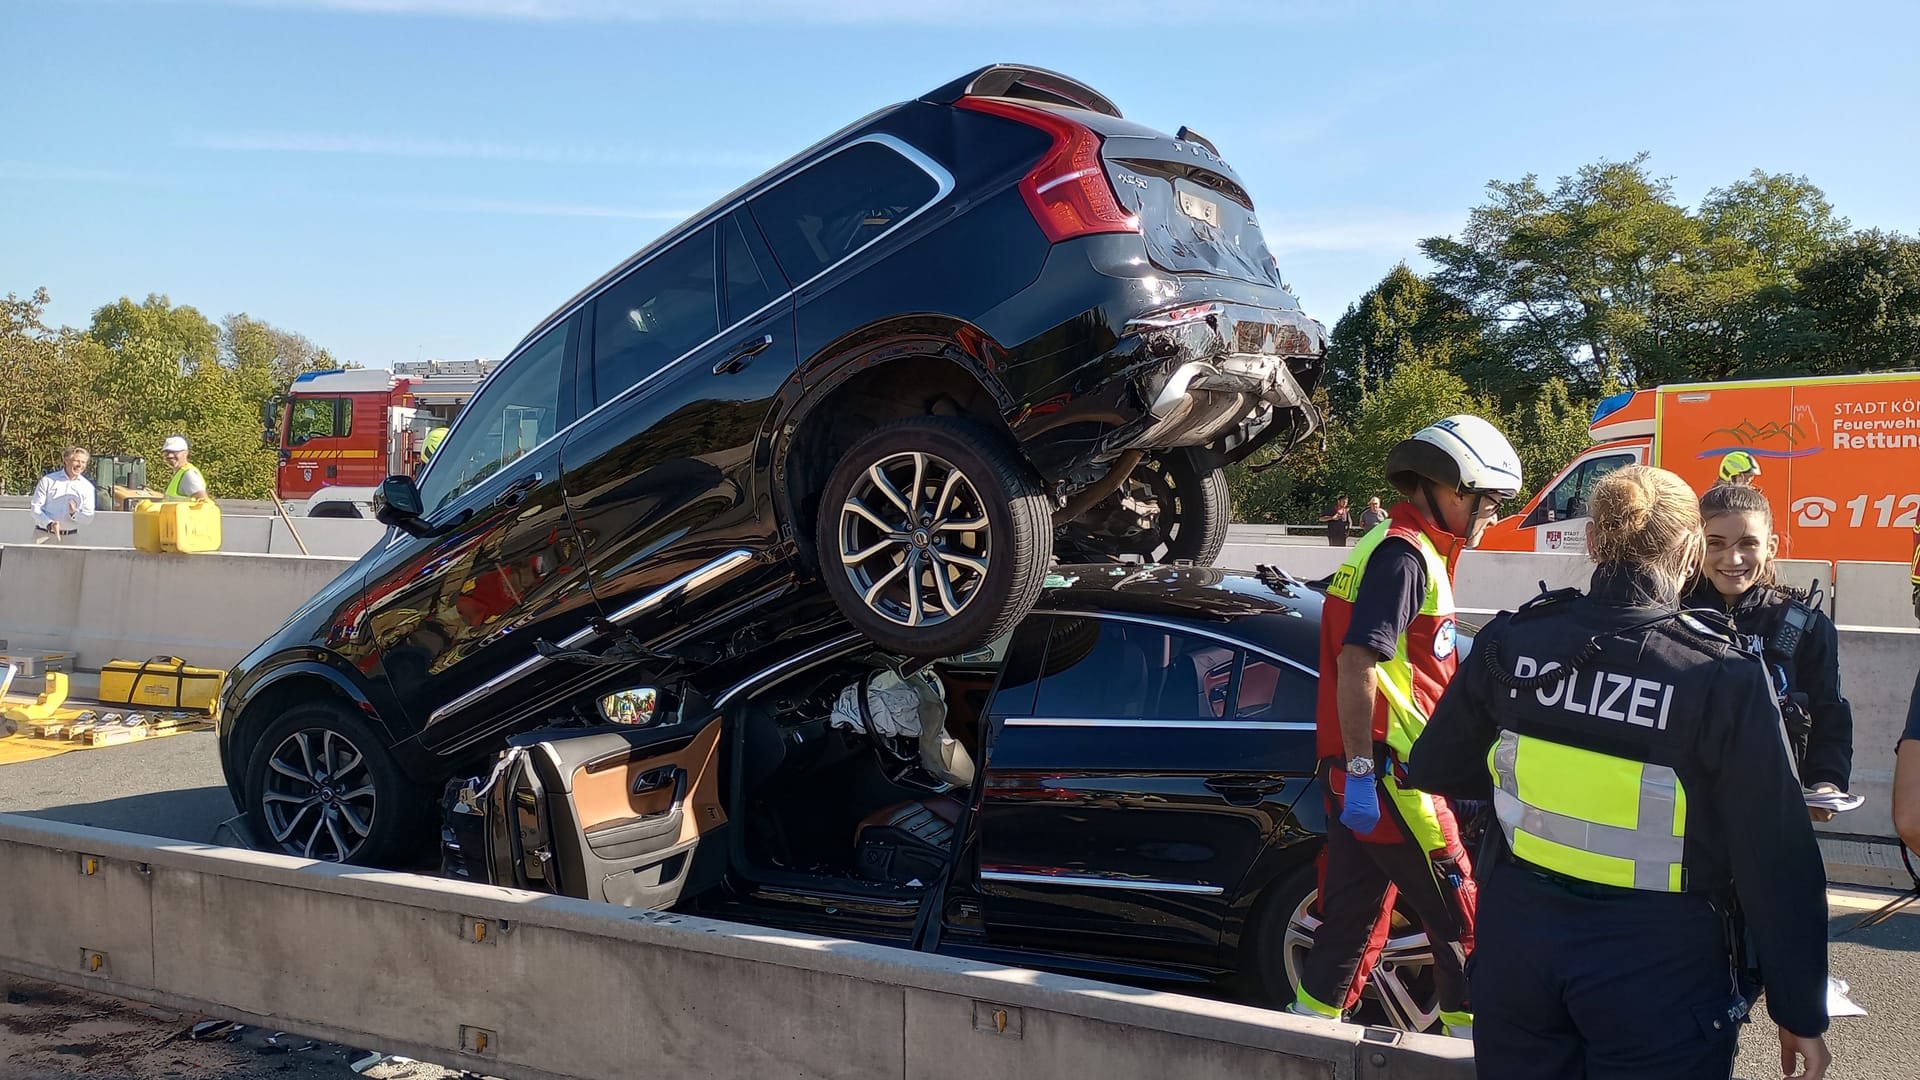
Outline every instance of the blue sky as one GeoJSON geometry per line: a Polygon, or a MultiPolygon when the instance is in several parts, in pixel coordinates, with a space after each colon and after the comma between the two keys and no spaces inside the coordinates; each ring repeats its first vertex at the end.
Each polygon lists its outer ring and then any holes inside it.
{"type": "Polygon", "coordinates": [[[1490,179],[1553,178],[1594,160],[1646,152],[1687,202],[1754,169],[1807,174],[1855,225],[1918,231],[1920,7],[1907,3],[1466,3],[964,0],[684,0],[0,0],[0,91],[9,116],[0,150],[0,294],[50,288],[53,321],[83,325],[97,305],[160,291],[215,318],[244,310],[372,367],[414,358],[500,356],[541,316],[664,228],[842,123],[994,60],[1031,62],[1069,73],[1111,96],[1128,116],[1170,131],[1185,123],[1210,136],[1247,181],[1285,275],[1310,311],[1330,323],[1424,236],[1455,231],[1490,179]]]}

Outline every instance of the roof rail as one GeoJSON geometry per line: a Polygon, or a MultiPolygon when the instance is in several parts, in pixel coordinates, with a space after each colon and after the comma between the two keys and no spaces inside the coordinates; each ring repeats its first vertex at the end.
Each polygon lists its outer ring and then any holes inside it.
{"type": "Polygon", "coordinates": [[[1067,76],[1041,68],[1010,64],[992,64],[979,69],[923,95],[919,100],[934,104],[949,105],[966,96],[1004,97],[1081,108],[1118,118],[1123,115],[1111,100],[1089,87],[1067,76]]]}

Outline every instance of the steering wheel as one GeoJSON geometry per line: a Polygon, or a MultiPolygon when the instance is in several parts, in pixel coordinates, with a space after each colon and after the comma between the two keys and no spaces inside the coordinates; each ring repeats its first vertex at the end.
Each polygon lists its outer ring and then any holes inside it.
{"type": "MultiPolygon", "coordinates": [[[[894,785],[916,788],[934,793],[945,793],[951,786],[934,777],[924,769],[920,762],[917,749],[911,754],[904,753],[895,746],[895,740],[878,732],[868,701],[868,692],[872,681],[882,669],[869,671],[861,676],[856,687],[856,701],[860,717],[882,773],[894,785]]],[[[907,669],[917,672],[918,667],[907,669]]]]}

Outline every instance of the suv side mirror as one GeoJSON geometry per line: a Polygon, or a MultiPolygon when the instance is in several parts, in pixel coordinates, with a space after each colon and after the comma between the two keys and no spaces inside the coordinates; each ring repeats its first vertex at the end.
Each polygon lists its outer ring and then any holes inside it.
{"type": "Polygon", "coordinates": [[[419,519],[424,513],[420,493],[412,478],[405,475],[393,475],[386,478],[381,484],[374,501],[377,518],[385,524],[400,525],[405,519],[419,519]]]}
{"type": "Polygon", "coordinates": [[[653,722],[658,705],[658,691],[655,687],[646,686],[616,691],[600,697],[597,702],[598,711],[603,719],[609,723],[636,726],[643,726],[653,722]]]}
{"type": "Polygon", "coordinates": [[[427,538],[443,536],[463,524],[472,514],[472,510],[465,510],[439,525],[431,526],[424,521],[424,510],[421,495],[412,477],[405,475],[391,475],[383,481],[372,500],[375,518],[384,524],[396,527],[413,536],[427,538]]]}

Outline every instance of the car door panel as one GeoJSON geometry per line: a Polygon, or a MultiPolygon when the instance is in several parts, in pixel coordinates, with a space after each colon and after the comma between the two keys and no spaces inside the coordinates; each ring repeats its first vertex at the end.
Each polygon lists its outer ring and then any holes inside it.
{"type": "Polygon", "coordinates": [[[1043,641],[1015,639],[1013,650],[1044,649],[1046,658],[1030,713],[1010,715],[997,695],[981,813],[978,870],[987,940],[993,945],[1102,955],[1120,961],[1175,962],[1218,944],[1243,880],[1277,833],[1289,828],[1291,806],[1312,785],[1312,726],[1293,720],[1235,716],[1229,706],[1241,675],[1242,648],[1227,640],[1126,619],[1056,616],[1043,641]],[[1084,684],[1056,683],[1078,670],[1084,684]],[[1069,707],[1083,700],[1100,702],[1088,708],[1069,707]]]}
{"type": "MultiPolygon", "coordinates": [[[[712,858],[696,861],[703,839],[711,839],[728,824],[717,770],[722,724],[711,719],[691,731],[679,724],[655,730],[617,731],[544,740],[528,748],[528,760],[545,804],[545,832],[550,838],[559,886],[566,894],[628,906],[665,909],[718,877],[705,870],[712,858]]],[[[725,843],[715,844],[723,860],[725,843]]]]}

